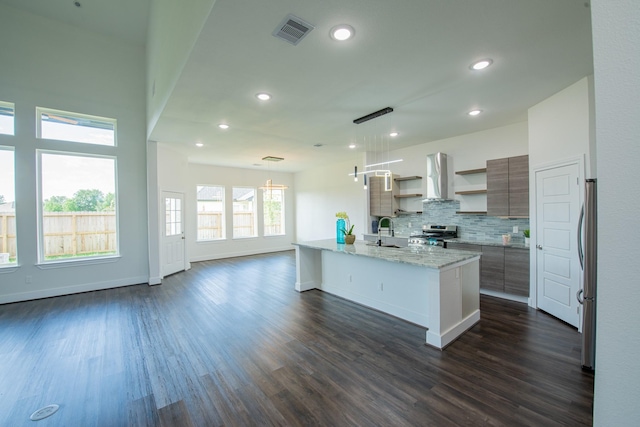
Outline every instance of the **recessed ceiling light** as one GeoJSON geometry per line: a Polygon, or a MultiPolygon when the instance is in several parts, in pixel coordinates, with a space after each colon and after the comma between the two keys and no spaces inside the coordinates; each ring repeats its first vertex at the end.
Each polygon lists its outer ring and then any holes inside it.
{"type": "Polygon", "coordinates": [[[199,142],[195,144],[197,147],[203,147],[204,145],[203,143],[199,142]]]}
{"type": "Polygon", "coordinates": [[[220,124],[217,126],[221,129],[225,130],[229,128],[229,125],[227,124],[220,124]]]}
{"type": "Polygon", "coordinates": [[[270,100],[272,98],[270,94],[262,92],[261,93],[257,93],[256,96],[259,100],[264,101],[270,100]]]}
{"type": "Polygon", "coordinates": [[[491,65],[493,61],[490,59],[483,59],[472,64],[470,67],[473,70],[481,70],[486,68],[491,65]]]}
{"type": "Polygon", "coordinates": [[[392,132],[388,135],[391,137],[395,137],[399,135],[399,133],[397,132],[392,132]]]}
{"type": "Polygon", "coordinates": [[[330,31],[330,37],[337,41],[345,41],[354,37],[355,31],[353,27],[349,25],[345,24],[341,24],[333,27],[330,31]]]}
{"type": "Polygon", "coordinates": [[[477,110],[472,110],[468,112],[468,115],[472,116],[476,116],[480,114],[482,111],[483,110],[475,109],[477,110]]]}
{"type": "Polygon", "coordinates": [[[350,150],[351,149],[355,149],[357,147],[356,144],[352,143],[349,145],[350,150]]]}

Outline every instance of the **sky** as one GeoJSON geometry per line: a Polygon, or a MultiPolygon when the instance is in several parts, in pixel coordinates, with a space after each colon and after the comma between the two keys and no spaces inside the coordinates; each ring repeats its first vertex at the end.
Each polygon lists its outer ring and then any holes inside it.
{"type": "Polygon", "coordinates": [[[69,198],[73,197],[74,193],[82,189],[100,189],[104,194],[115,193],[115,160],[111,158],[81,157],[46,153],[42,153],[42,196],[44,201],[52,196],[65,196],[69,198]]]}
{"type": "MultiPolygon", "coordinates": [[[[71,156],[44,152],[41,156],[42,178],[42,196],[44,201],[52,196],[64,196],[71,198],[79,189],[100,189],[104,194],[115,193],[115,159],[109,158],[71,156]]],[[[115,145],[115,132],[111,129],[100,129],[93,127],[78,126],[42,121],[42,138],[65,140],[104,145],[115,145]]],[[[11,147],[0,147],[0,195],[4,196],[5,202],[15,202],[15,184],[14,153],[11,147]]],[[[14,134],[13,117],[0,114],[0,133],[11,135],[14,134]]]]}

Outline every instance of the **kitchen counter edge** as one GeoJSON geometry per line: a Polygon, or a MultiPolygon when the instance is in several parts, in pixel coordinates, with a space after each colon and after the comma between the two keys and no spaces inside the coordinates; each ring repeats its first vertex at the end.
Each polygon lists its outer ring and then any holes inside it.
{"type": "Polygon", "coordinates": [[[446,249],[436,246],[394,248],[371,246],[364,242],[356,241],[353,245],[339,244],[333,239],[324,240],[297,242],[292,243],[293,245],[308,248],[336,252],[340,252],[351,255],[360,256],[379,259],[391,262],[407,264],[436,269],[441,269],[457,263],[479,259],[480,253],[453,249],[446,249]]]}

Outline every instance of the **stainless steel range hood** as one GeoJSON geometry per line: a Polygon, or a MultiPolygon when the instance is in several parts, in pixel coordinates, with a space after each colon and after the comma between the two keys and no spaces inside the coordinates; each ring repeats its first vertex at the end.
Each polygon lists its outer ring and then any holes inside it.
{"type": "Polygon", "coordinates": [[[448,199],[448,182],[447,159],[447,155],[443,153],[427,154],[427,187],[426,198],[422,201],[440,200],[444,200],[448,199]]]}

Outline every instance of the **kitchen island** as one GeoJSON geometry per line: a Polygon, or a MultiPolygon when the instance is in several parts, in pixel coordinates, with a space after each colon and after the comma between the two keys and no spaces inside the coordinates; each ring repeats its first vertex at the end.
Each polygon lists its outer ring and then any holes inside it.
{"type": "Polygon", "coordinates": [[[432,246],[416,248],[409,247],[403,248],[377,247],[360,241],[352,245],[338,244],[334,239],[294,243],[296,251],[296,290],[300,292],[312,289],[318,289],[378,310],[427,328],[426,344],[442,349],[480,320],[479,299],[479,253],[455,250],[432,246]]]}

